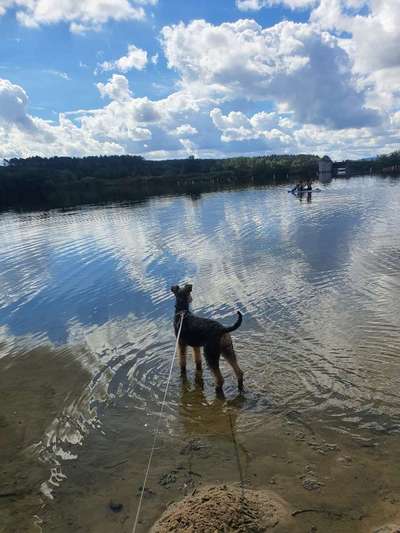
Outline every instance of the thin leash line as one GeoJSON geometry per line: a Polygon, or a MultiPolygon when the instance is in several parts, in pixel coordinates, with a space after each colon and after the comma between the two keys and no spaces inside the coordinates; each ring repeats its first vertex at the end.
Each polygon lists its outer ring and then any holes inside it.
{"type": "Polygon", "coordinates": [[[234,445],[236,460],[239,473],[241,492],[241,500],[243,500],[245,496],[244,491],[244,478],[243,473],[238,446],[234,430],[234,428],[230,411],[228,411],[228,415],[230,426],[231,431],[232,439],[234,445]]]}
{"type": "Polygon", "coordinates": [[[163,398],[160,412],[151,450],[146,470],[139,501],[132,533],[135,533],[137,528],[138,523],[144,494],[151,466],[152,460],[156,446],[157,441],[159,433],[161,421],[164,409],[169,387],[176,355],[184,317],[184,313],[181,313],[181,319],[180,324],[176,340],[174,352],[170,367],[169,374],[163,398]]]}

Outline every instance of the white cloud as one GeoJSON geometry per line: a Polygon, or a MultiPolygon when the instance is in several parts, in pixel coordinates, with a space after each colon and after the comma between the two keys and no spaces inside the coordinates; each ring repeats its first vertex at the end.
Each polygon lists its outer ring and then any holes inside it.
{"type": "Polygon", "coordinates": [[[194,135],[198,133],[198,130],[189,124],[184,124],[179,126],[172,131],[172,134],[180,137],[185,136],[190,136],[194,135]]]}
{"type": "Polygon", "coordinates": [[[171,131],[178,130],[182,136],[194,135],[197,129],[183,121],[188,115],[197,114],[200,109],[199,105],[187,94],[177,92],[164,99],[153,101],[148,98],[135,98],[130,91],[127,79],[122,75],[114,74],[107,84],[97,83],[101,96],[111,99],[110,103],[98,109],[60,114],[57,122],[48,122],[27,114],[26,107],[28,99],[25,91],[7,80],[0,80],[0,158],[35,155],[47,156],[56,155],[67,155],[74,156],[94,154],[105,154],[140,153],[152,155],[163,152],[178,157],[186,157],[191,144],[177,135],[171,135],[171,131]]]}
{"type": "Polygon", "coordinates": [[[0,158],[25,157],[36,155],[47,157],[55,155],[78,156],[101,154],[124,154],[124,148],[116,142],[102,141],[95,138],[61,114],[57,124],[52,124],[35,117],[30,117],[35,127],[29,130],[19,128],[15,125],[9,124],[5,126],[0,122],[0,158]]]}
{"type": "Polygon", "coordinates": [[[64,22],[69,24],[72,32],[80,33],[97,28],[110,20],[120,21],[125,20],[140,20],[145,18],[145,7],[156,4],[158,0],[93,0],[89,1],[75,0],[0,0],[0,17],[9,9],[16,9],[17,20],[24,26],[33,27],[64,22]]]}
{"type": "Polygon", "coordinates": [[[185,138],[179,140],[181,144],[184,148],[187,154],[187,155],[192,156],[190,155],[196,156],[199,154],[198,153],[196,145],[189,139],[183,139],[185,138]]]}
{"type": "Polygon", "coordinates": [[[112,100],[109,104],[104,107],[79,116],[81,127],[91,135],[102,138],[116,139],[129,145],[134,141],[149,141],[155,137],[156,146],[152,145],[148,146],[148,151],[158,150],[168,147],[175,150],[181,145],[179,139],[171,140],[171,137],[179,137],[197,134],[197,129],[189,124],[181,122],[189,115],[196,114],[201,110],[199,104],[189,95],[183,92],[176,92],[166,98],[154,101],[146,97],[140,98],[134,98],[129,90],[128,80],[124,76],[115,74],[107,84],[97,84],[102,96],[106,96],[112,100]]]}
{"type": "Polygon", "coordinates": [[[81,155],[123,153],[123,148],[115,142],[107,140],[102,141],[75,124],[64,115],[60,113],[58,123],[54,124],[28,114],[26,108],[28,101],[27,95],[23,88],[12,83],[8,80],[0,79],[0,158],[6,158],[17,156],[27,157],[34,154],[43,156],[58,155],[71,155],[76,156],[81,155]]]}
{"type": "Polygon", "coordinates": [[[115,100],[102,109],[95,110],[90,113],[79,118],[81,128],[88,136],[102,140],[117,141],[126,145],[136,141],[147,141],[151,139],[152,135],[151,131],[146,126],[146,121],[140,120],[143,107],[146,107],[147,102],[134,99],[121,102],[115,100]]]}
{"type": "Polygon", "coordinates": [[[400,66],[393,43],[399,26],[397,3],[391,0],[319,0],[308,23],[283,22],[265,29],[251,19],[215,25],[199,20],[162,29],[162,46],[169,66],[179,76],[170,95],[156,99],[134,96],[124,75],[115,73],[107,82],[96,84],[101,96],[107,100],[99,108],[60,115],[58,121],[47,122],[28,114],[28,99],[24,89],[6,80],[0,80],[0,158],[15,155],[81,155],[104,153],[133,153],[156,158],[197,156],[214,157],[241,154],[309,152],[321,154],[328,153],[335,157],[364,157],[398,148],[400,140],[400,66]],[[376,21],[376,30],[385,53],[381,55],[376,36],[366,30],[372,19],[376,21]],[[325,18],[321,18],[322,8],[325,4],[325,18]]]}
{"type": "Polygon", "coordinates": [[[234,141],[260,140],[269,151],[285,151],[289,146],[292,147],[296,144],[293,134],[294,128],[299,127],[289,120],[281,118],[279,114],[262,112],[254,114],[250,119],[243,112],[231,112],[227,115],[223,115],[220,109],[216,108],[211,111],[210,115],[216,128],[222,132],[221,137],[221,141],[227,143],[234,141]]]}
{"type": "Polygon", "coordinates": [[[341,43],[343,47],[347,52],[353,64],[353,73],[359,77],[360,81],[367,89],[369,102],[377,108],[389,112],[398,108],[400,104],[400,96],[398,88],[400,84],[400,2],[396,0],[320,0],[320,4],[311,14],[311,22],[325,30],[333,31],[342,36],[341,43]]]}
{"type": "Polygon", "coordinates": [[[148,60],[148,56],[146,51],[139,48],[132,44],[128,46],[128,51],[127,55],[120,58],[114,61],[106,61],[99,65],[100,69],[104,71],[117,70],[121,72],[125,73],[132,69],[142,70],[146,67],[148,60]]]}
{"type": "Polygon", "coordinates": [[[70,81],[70,76],[65,72],[52,69],[47,69],[42,72],[53,75],[53,76],[61,78],[65,80],[70,81]]]}
{"type": "Polygon", "coordinates": [[[124,75],[114,74],[108,82],[104,84],[100,82],[96,84],[101,96],[104,98],[107,97],[113,100],[120,101],[122,102],[130,99],[132,95],[130,90],[128,81],[124,75]]]}
{"type": "Polygon", "coordinates": [[[259,138],[260,134],[252,125],[249,119],[241,112],[231,112],[225,116],[222,113],[220,109],[216,108],[211,111],[210,115],[216,128],[223,132],[221,139],[224,142],[228,142],[237,140],[241,141],[242,140],[254,139],[259,138]]]}
{"type": "Polygon", "coordinates": [[[353,78],[349,57],[337,38],[308,24],[300,24],[286,21],[265,30],[253,20],[241,20],[216,26],[199,19],[187,25],[182,23],[162,29],[163,44],[169,67],[179,71],[182,85],[195,94],[201,93],[220,101],[241,98],[287,105],[301,122],[319,124],[334,128],[359,127],[378,123],[378,115],[374,110],[366,108],[364,91],[356,86],[356,82],[353,78]]]}
{"type": "Polygon", "coordinates": [[[22,87],[13,84],[8,80],[0,79],[0,123],[14,125],[21,130],[31,130],[35,128],[34,123],[26,112],[26,107],[28,102],[28,98],[26,93],[22,87]]]}
{"type": "Polygon", "coordinates": [[[321,0],[318,8],[314,10],[310,19],[325,29],[349,32],[352,36],[348,49],[354,60],[357,71],[368,73],[372,71],[387,68],[400,67],[400,49],[399,45],[400,31],[400,2],[395,0],[321,0]],[[365,7],[368,11],[362,15],[348,9],[352,7],[356,8],[365,7]]]}
{"type": "Polygon", "coordinates": [[[250,119],[243,112],[231,112],[227,115],[223,115],[220,109],[214,108],[210,114],[215,127],[222,132],[221,139],[224,142],[252,140],[264,140],[266,147],[276,149],[281,148],[293,143],[293,139],[284,130],[291,129],[295,123],[285,121],[276,113],[268,113],[262,112],[254,114],[250,119]]]}
{"type": "Polygon", "coordinates": [[[394,150],[400,139],[400,132],[397,126],[397,121],[395,116],[392,126],[387,125],[385,129],[357,128],[351,128],[344,130],[331,130],[322,126],[307,124],[300,124],[294,121],[288,116],[283,116],[278,113],[257,113],[249,118],[241,112],[231,112],[225,116],[220,109],[216,108],[211,111],[211,117],[215,126],[221,133],[221,142],[228,143],[252,141],[253,144],[258,143],[258,149],[270,152],[289,153],[316,153],[320,155],[327,153],[338,159],[363,157],[367,154],[381,152],[385,150],[394,150]]]}
{"type": "Polygon", "coordinates": [[[366,96],[366,102],[373,107],[387,111],[395,109],[399,106],[399,96],[397,88],[400,84],[400,4],[399,0],[237,0],[237,6],[243,10],[258,9],[271,5],[280,4],[293,8],[311,8],[310,23],[318,31],[326,30],[340,36],[338,43],[348,55],[352,70],[357,86],[363,90],[366,96]]]}

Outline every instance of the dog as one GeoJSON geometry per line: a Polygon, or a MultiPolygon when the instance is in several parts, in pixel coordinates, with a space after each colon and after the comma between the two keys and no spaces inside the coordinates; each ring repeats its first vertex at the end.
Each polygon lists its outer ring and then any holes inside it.
{"type": "Polygon", "coordinates": [[[187,284],[181,288],[177,285],[170,287],[176,299],[175,307],[174,324],[175,335],[178,336],[182,315],[183,319],[179,341],[179,350],[181,374],[186,376],[186,357],[187,345],[193,348],[196,370],[199,375],[202,371],[201,347],[203,347],[205,359],[215,378],[215,384],[217,392],[222,392],[224,380],[219,367],[220,354],[232,367],[237,379],[239,392],[243,390],[243,373],[238,364],[230,333],[239,328],[242,322],[242,314],[238,311],[238,319],[232,327],[226,327],[215,320],[202,318],[191,313],[189,308],[192,301],[192,285],[187,284]]]}

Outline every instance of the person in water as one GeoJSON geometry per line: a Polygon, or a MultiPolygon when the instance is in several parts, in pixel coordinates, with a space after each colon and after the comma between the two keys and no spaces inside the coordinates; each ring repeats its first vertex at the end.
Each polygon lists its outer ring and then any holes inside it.
{"type": "Polygon", "coordinates": [[[303,192],[304,188],[303,190],[303,184],[304,183],[300,182],[298,183],[297,183],[295,187],[291,190],[292,193],[299,192],[303,192]]]}
{"type": "Polygon", "coordinates": [[[305,186],[303,182],[300,182],[290,191],[293,192],[301,193],[306,192],[312,192],[312,182],[308,180],[305,186]]]}

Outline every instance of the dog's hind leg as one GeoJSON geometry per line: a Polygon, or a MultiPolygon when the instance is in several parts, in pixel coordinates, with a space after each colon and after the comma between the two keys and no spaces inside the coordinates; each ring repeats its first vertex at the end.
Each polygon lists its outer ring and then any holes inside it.
{"type": "Polygon", "coordinates": [[[201,387],[202,389],[204,385],[202,371],[201,349],[201,347],[193,347],[193,353],[195,365],[196,366],[195,381],[196,385],[201,387]]]}
{"type": "Polygon", "coordinates": [[[211,344],[206,344],[204,347],[204,355],[208,365],[214,376],[215,380],[215,384],[217,392],[222,391],[224,380],[220,370],[219,365],[220,352],[219,347],[213,343],[211,344]]]}
{"type": "Polygon", "coordinates": [[[217,390],[222,390],[224,382],[224,380],[221,372],[219,367],[215,367],[217,368],[211,368],[211,370],[214,375],[216,387],[217,390]]]}
{"type": "Polygon", "coordinates": [[[201,350],[201,348],[199,347],[193,347],[193,353],[196,369],[197,372],[201,372],[202,370],[201,350]]]}
{"type": "Polygon", "coordinates": [[[180,343],[179,344],[179,359],[180,365],[181,375],[185,375],[186,373],[186,359],[187,345],[180,343]]]}
{"type": "Polygon", "coordinates": [[[221,351],[224,358],[231,366],[236,376],[238,383],[238,387],[239,391],[243,391],[243,372],[239,367],[233,345],[232,340],[229,334],[225,334],[221,339],[221,351]]]}

